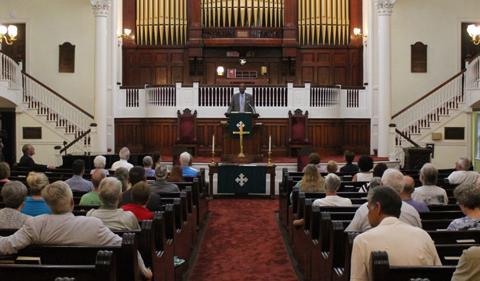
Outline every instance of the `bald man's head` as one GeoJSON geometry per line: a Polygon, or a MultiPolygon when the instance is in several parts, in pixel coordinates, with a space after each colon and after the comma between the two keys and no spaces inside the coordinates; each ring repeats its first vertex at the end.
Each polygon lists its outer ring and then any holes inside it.
{"type": "Polygon", "coordinates": [[[404,187],[403,192],[405,193],[412,194],[414,191],[415,187],[415,183],[414,179],[410,176],[404,176],[403,180],[404,182],[404,187]]]}
{"type": "Polygon", "coordinates": [[[94,186],[95,189],[98,189],[99,186],[101,181],[106,177],[103,169],[96,169],[94,173],[93,173],[91,177],[91,181],[94,186]]]}

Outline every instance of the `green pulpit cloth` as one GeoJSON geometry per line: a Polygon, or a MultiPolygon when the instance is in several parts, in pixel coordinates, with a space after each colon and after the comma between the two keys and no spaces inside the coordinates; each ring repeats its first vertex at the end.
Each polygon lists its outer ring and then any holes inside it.
{"type": "Polygon", "coordinates": [[[238,135],[233,135],[233,132],[238,132],[239,130],[239,124],[240,122],[244,124],[244,126],[243,130],[247,132],[251,132],[252,128],[252,114],[250,113],[230,113],[229,115],[228,128],[229,132],[235,137],[238,137],[238,135]]]}
{"type": "Polygon", "coordinates": [[[249,166],[227,165],[220,165],[218,171],[218,193],[232,193],[237,194],[260,193],[266,193],[266,180],[267,166],[249,166]]]}

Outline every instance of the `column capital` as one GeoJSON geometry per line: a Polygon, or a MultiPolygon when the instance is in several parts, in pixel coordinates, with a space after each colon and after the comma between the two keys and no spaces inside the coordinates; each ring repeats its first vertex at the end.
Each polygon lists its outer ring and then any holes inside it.
{"type": "Polygon", "coordinates": [[[110,10],[111,4],[111,0],[90,0],[93,10],[95,16],[98,17],[107,17],[110,10]]]}
{"type": "Polygon", "coordinates": [[[378,15],[385,16],[390,16],[392,13],[394,5],[396,1],[397,0],[377,0],[376,2],[376,6],[378,14],[378,15]]]}

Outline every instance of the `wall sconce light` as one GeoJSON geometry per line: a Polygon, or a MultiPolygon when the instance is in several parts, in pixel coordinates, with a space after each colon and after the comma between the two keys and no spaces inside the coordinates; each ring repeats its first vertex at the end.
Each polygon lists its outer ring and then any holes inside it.
{"type": "Polygon", "coordinates": [[[353,29],[353,34],[355,37],[359,37],[363,36],[362,31],[360,28],[356,27],[353,29]]]}
{"type": "Polygon", "coordinates": [[[218,66],[216,70],[218,76],[224,76],[225,70],[226,69],[222,66],[218,66]]]}
{"type": "Polygon", "coordinates": [[[262,76],[267,75],[268,71],[268,70],[267,66],[261,66],[260,71],[260,73],[262,76]]]}
{"type": "Polygon", "coordinates": [[[241,58],[239,61],[240,65],[245,65],[247,62],[248,61],[244,58],[241,58]]]}
{"type": "Polygon", "coordinates": [[[136,37],[132,34],[132,30],[127,28],[126,27],[123,31],[123,33],[119,34],[117,37],[122,40],[134,40],[135,38],[136,37]]]}
{"type": "Polygon", "coordinates": [[[8,45],[12,45],[15,40],[18,33],[18,30],[16,26],[14,25],[9,25],[8,27],[4,25],[0,24],[0,46],[1,48],[1,44],[4,42],[8,45]]]}
{"type": "Polygon", "coordinates": [[[467,31],[469,35],[472,39],[473,44],[476,45],[480,45],[480,25],[471,24],[467,26],[467,31]]]}

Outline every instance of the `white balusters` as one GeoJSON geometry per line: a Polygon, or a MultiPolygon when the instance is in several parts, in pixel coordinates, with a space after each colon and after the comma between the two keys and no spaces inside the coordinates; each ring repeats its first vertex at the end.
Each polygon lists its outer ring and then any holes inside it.
{"type": "Polygon", "coordinates": [[[150,105],[157,106],[161,106],[174,107],[177,105],[176,98],[176,87],[174,86],[160,86],[162,87],[146,88],[147,99],[147,103],[150,105]]]}
{"type": "Polygon", "coordinates": [[[314,87],[312,87],[310,91],[310,107],[326,107],[337,106],[339,97],[340,89],[338,88],[314,87]]]}
{"type": "Polygon", "coordinates": [[[202,86],[199,88],[198,101],[199,106],[208,107],[224,107],[229,106],[232,94],[233,96],[234,89],[233,87],[211,86],[202,86]]]}
{"type": "Polygon", "coordinates": [[[288,92],[286,86],[267,86],[263,87],[253,87],[253,96],[255,103],[255,107],[287,107],[288,92]]]}
{"type": "Polygon", "coordinates": [[[56,93],[27,74],[22,74],[23,96],[23,102],[27,104],[27,108],[36,110],[36,115],[45,115],[48,121],[56,122],[56,127],[64,127],[67,134],[74,134],[80,131],[87,131],[93,120],[92,116],[88,113],[78,108],[56,93]]]}
{"type": "Polygon", "coordinates": [[[19,89],[21,85],[21,66],[18,64],[11,58],[2,53],[0,53],[0,81],[8,81],[9,83],[9,88],[14,89],[19,89]]]}
{"type": "Polygon", "coordinates": [[[480,56],[478,57],[477,57],[469,63],[467,64],[465,76],[465,85],[466,89],[480,89],[480,56]]]}
{"type": "Polygon", "coordinates": [[[360,98],[359,93],[360,95],[360,90],[358,89],[348,89],[346,90],[347,98],[347,108],[359,108],[360,106],[360,98]]]}
{"type": "MultiPolygon", "coordinates": [[[[135,89],[125,88],[120,89],[116,101],[115,116],[121,118],[139,118],[143,117],[160,118],[176,118],[177,109],[186,108],[197,110],[199,118],[223,118],[233,95],[238,89],[233,86],[199,85],[195,82],[193,86],[182,86],[179,82],[177,85],[148,88],[139,88],[135,89]]],[[[289,86],[252,86],[247,88],[247,93],[253,94],[254,106],[262,118],[286,118],[288,110],[299,108],[310,111],[312,118],[370,118],[368,90],[319,87],[312,87],[308,84],[294,87],[291,83],[289,86]]]]}
{"type": "Polygon", "coordinates": [[[132,107],[139,107],[139,89],[133,88],[127,88],[125,98],[126,96],[126,103],[125,103],[127,108],[132,107]]]}
{"type": "Polygon", "coordinates": [[[439,122],[441,117],[449,115],[451,110],[457,110],[464,101],[463,82],[463,74],[459,73],[446,82],[446,83],[415,103],[410,105],[400,112],[393,116],[392,122],[397,125],[397,129],[404,133],[408,137],[417,134],[421,134],[421,130],[425,128],[430,128],[432,122],[439,122]]]}

